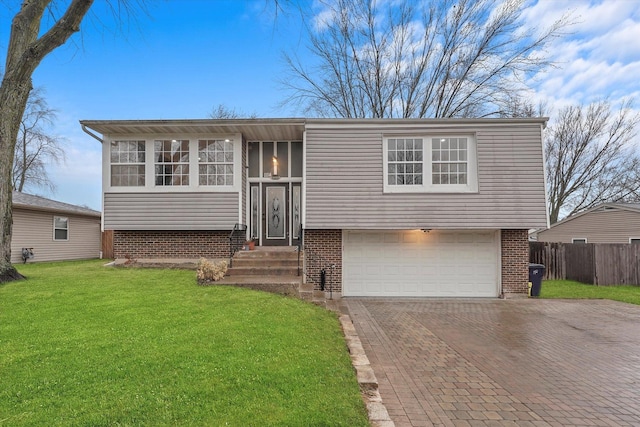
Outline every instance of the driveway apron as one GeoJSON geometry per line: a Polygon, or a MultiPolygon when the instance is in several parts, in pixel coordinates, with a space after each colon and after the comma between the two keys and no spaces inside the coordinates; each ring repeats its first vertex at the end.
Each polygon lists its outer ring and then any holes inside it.
{"type": "Polygon", "coordinates": [[[507,300],[370,299],[343,298],[379,382],[379,391],[395,426],[536,426],[640,426],[640,306],[602,300],[539,300],[529,299],[507,300]]]}

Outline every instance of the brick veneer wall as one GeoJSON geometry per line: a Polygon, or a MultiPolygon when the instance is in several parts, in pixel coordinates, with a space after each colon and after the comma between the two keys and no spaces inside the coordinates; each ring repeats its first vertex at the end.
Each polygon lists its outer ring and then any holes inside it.
{"type": "Polygon", "coordinates": [[[513,294],[528,294],[528,275],[529,253],[528,230],[517,229],[515,230],[503,229],[501,232],[501,254],[502,260],[501,264],[502,272],[502,291],[504,295],[513,294]]]}
{"type": "Polygon", "coordinates": [[[193,259],[202,257],[209,258],[225,258],[229,256],[229,243],[228,239],[229,231],[123,231],[115,230],[113,237],[114,258],[148,259],[159,258],[193,259]]]}
{"type": "Polygon", "coordinates": [[[320,271],[324,265],[326,269],[326,291],[342,292],[342,230],[338,229],[332,229],[330,230],[304,230],[305,264],[307,277],[306,279],[307,283],[316,283],[316,289],[319,289],[320,277],[320,271]],[[333,264],[335,268],[329,268],[333,264]]]}

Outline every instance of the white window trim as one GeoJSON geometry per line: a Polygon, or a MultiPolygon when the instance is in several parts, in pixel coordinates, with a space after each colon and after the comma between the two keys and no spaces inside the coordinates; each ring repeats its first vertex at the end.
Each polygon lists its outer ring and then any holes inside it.
{"type": "Polygon", "coordinates": [[[70,231],[70,224],[69,217],[63,216],[53,216],[53,241],[63,242],[64,241],[69,241],[70,231]],[[65,219],[67,224],[66,231],[66,239],[60,239],[56,238],[56,229],[63,230],[62,228],[56,228],[56,219],[65,219]]]}
{"type": "Polygon", "coordinates": [[[588,243],[588,239],[585,237],[581,237],[575,238],[576,237],[572,238],[572,243],[578,243],[582,244],[581,240],[582,242],[583,240],[585,244],[588,243]],[[581,242],[576,242],[576,241],[580,241],[581,242]]]}
{"type": "Polygon", "coordinates": [[[105,135],[103,145],[103,187],[105,193],[191,193],[195,192],[210,193],[220,193],[241,192],[243,167],[242,162],[242,147],[243,139],[241,134],[177,134],[113,135],[105,135]],[[234,161],[233,166],[234,174],[233,185],[207,186],[199,185],[198,139],[230,139],[234,146],[234,161]],[[111,186],[110,165],[110,150],[111,142],[120,140],[145,140],[145,185],[132,187],[111,186]],[[179,186],[155,186],[155,175],[154,140],[189,140],[189,185],[179,186]]]}
{"type": "Polygon", "coordinates": [[[640,237],[630,237],[629,239],[629,243],[632,244],[632,240],[636,240],[640,241],[640,237]]]}
{"type": "Polygon", "coordinates": [[[478,193],[477,164],[477,139],[475,134],[420,134],[384,135],[382,139],[383,163],[383,193],[478,193]],[[467,176],[468,180],[467,184],[432,184],[432,138],[467,138],[468,143],[467,162],[467,176]],[[419,185],[392,185],[388,184],[388,139],[400,139],[408,138],[412,139],[419,138],[423,139],[423,183],[419,185]]]}

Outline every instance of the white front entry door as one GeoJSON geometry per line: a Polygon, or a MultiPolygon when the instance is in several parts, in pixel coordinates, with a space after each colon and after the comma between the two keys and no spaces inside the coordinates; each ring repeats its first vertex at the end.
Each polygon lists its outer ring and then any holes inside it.
{"type": "Polygon", "coordinates": [[[499,293],[499,231],[446,231],[434,230],[427,232],[416,230],[379,232],[345,231],[343,235],[343,296],[452,297],[497,297],[499,293]]]}

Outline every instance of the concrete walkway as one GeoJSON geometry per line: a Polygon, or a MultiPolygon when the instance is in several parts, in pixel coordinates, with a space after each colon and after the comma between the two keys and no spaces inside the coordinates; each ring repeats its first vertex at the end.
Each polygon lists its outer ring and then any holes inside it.
{"type": "Polygon", "coordinates": [[[360,299],[344,298],[359,337],[379,382],[380,396],[396,426],[636,426],[640,425],[640,307],[611,301],[512,300],[360,299]]]}

